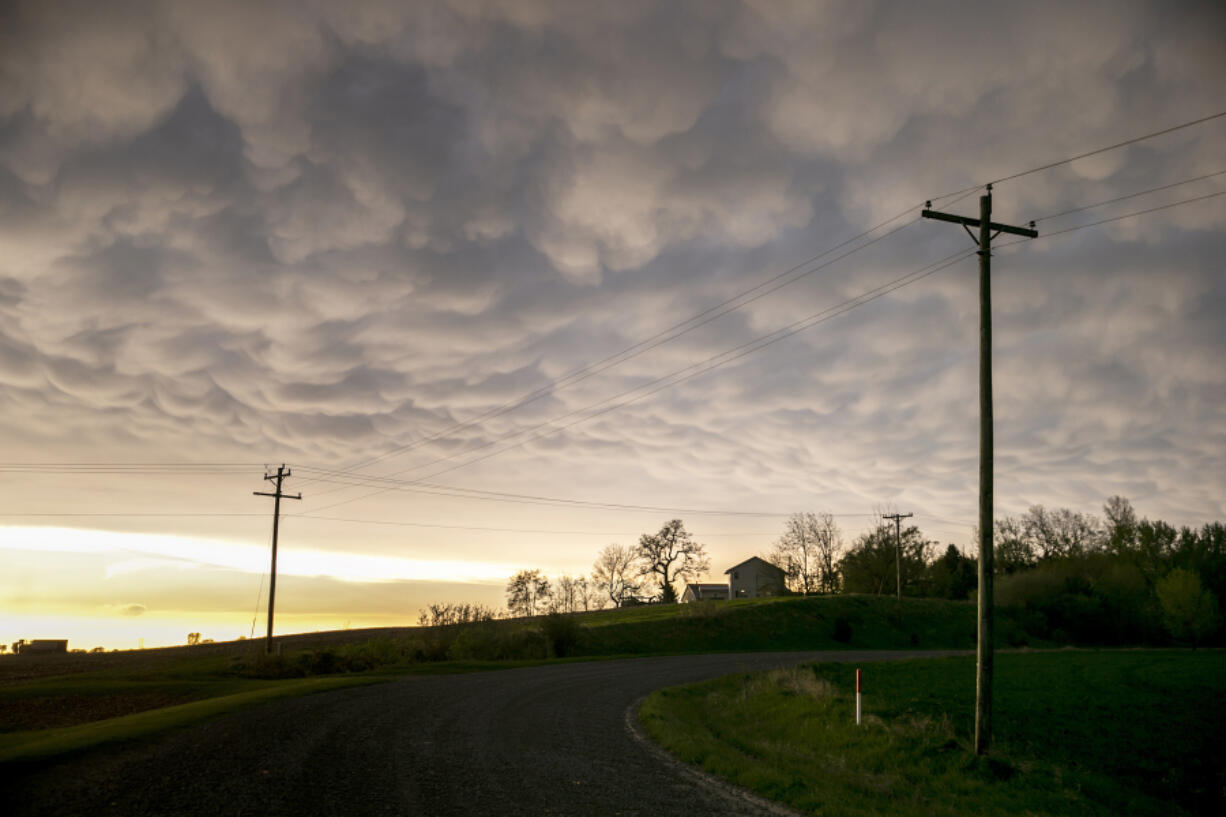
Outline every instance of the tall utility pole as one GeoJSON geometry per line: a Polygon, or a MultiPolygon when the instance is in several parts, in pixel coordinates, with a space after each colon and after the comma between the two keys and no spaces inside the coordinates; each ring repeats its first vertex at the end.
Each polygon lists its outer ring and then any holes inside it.
{"type": "Polygon", "coordinates": [[[898,600],[901,601],[901,553],[900,522],[902,518],[909,518],[913,516],[913,513],[901,514],[896,513],[894,514],[883,514],[883,519],[894,519],[896,528],[896,566],[897,578],[896,595],[898,600]]]}
{"type": "Polygon", "coordinates": [[[975,750],[978,755],[986,754],[991,741],[992,692],[994,659],[993,592],[994,553],[993,548],[993,431],[991,355],[990,244],[994,236],[1004,233],[1033,238],[1039,236],[1032,221],[1029,229],[991,222],[992,205],[991,184],[980,198],[980,217],[976,219],[931,210],[931,201],[922,212],[923,217],[961,224],[973,238],[970,228],[978,227],[980,326],[980,415],[979,522],[977,674],[976,687],[975,750]]]}
{"type": "Polygon", "coordinates": [[[278,534],[280,502],[282,498],[300,500],[302,495],[289,495],[282,492],[283,480],[291,475],[291,471],[283,464],[278,467],[276,474],[265,474],[264,479],[268,481],[275,480],[276,490],[272,493],[254,491],[252,495],[274,497],[274,515],[272,533],[272,543],[269,605],[267,623],[266,652],[272,653],[275,596],[278,534]]]}

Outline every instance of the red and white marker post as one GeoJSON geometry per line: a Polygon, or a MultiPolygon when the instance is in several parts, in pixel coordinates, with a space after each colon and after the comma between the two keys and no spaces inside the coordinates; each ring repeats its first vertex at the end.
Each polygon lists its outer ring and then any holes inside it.
{"type": "Polygon", "coordinates": [[[858,667],[856,670],[856,692],[855,715],[857,726],[861,725],[862,704],[861,687],[861,671],[858,667]]]}

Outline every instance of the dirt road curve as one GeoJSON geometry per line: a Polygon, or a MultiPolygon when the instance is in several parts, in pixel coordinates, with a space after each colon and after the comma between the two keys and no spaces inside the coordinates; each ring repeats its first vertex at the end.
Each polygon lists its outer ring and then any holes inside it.
{"type": "Polygon", "coordinates": [[[656,688],[743,670],[762,669],[816,659],[865,661],[931,655],[935,653],[858,652],[854,653],[769,653],[651,658],[550,666],[465,675],[416,678],[280,701],[241,711],[121,749],[100,750],[21,775],[5,786],[6,812],[13,815],[210,815],[293,815],[660,815],[686,813],[765,814],[761,807],[688,775],[644,747],[626,726],[627,707],[656,688]]]}

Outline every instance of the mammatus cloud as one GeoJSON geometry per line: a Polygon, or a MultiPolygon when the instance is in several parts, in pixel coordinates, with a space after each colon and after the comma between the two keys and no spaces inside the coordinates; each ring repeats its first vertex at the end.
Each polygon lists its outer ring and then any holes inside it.
{"type": "MultiPolygon", "coordinates": [[[[671,326],[925,199],[1218,110],[1224,95],[1223,14],[1216,4],[990,5],[987,33],[958,6],[854,3],[454,3],[139,3],[19,3],[7,10],[0,49],[0,391],[8,420],[1,434],[10,460],[355,462],[448,432],[380,465],[382,472],[426,477],[507,435],[609,398],[829,308],[966,245],[952,225],[914,224],[877,246],[606,372],[469,427],[447,431],[671,326]]],[[[974,260],[707,375],[446,476],[456,484],[637,503],[851,511],[889,500],[960,521],[973,506],[976,425],[974,260]]],[[[1109,493],[1129,494],[1143,511],[1185,523],[1222,515],[1226,390],[1220,377],[1223,198],[998,252],[996,285],[999,500],[1007,510],[1038,502],[1093,509],[1109,493]]],[[[1022,221],[1222,169],[1220,121],[997,186],[1000,217],[1022,221]]],[[[77,510],[251,512],[249,492],[228,483],[130,479],[74,484],[77,510]]],[[[318,546],[423,557],[454,547],[466,558],[518,561],[483,540],[383,528],[346,537],[302,530],[318,546]]],[[[460,511],[443,501],[392,493],[347,507],[354,516],[450,523],[508,518],[515,505],[460,511]]],[[[586,565],[593,547],[549,540],[521,545],[559,564],[586,565]]],[[[32,478],[9,493],[15,507],[51,510],[49,478],[32,478]]],[[[1221,189],[1221,177],[1135,203],[1137,208],[1221,189]]],[[[303,512],[355,495],[313,485],[303,512]]],[[[231,523],[202,517],[159,523],[252,533],[231,523]]],[[[1043,223],[1043,233],[1078,224],[1077,216],[1043,223]]],[[[549,516],[581,531],[598,523],[549,516]]],[[[1084,219],[1126,212],[1130,202],[1084,219]]]]}

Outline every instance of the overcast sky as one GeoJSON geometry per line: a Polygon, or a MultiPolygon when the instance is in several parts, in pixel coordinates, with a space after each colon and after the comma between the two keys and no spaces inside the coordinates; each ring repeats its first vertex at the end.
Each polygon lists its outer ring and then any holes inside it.
{"type": "MultiPolygon", "coordinates": [[[[937,197],[1226,110],[1226,12],[1221,3],[517,2],[389,2],[7,3],[0,17],[0,437],[6,468],[0,507],[0,639],[66,636],[77,646],[180,642],[190,629],[221,639],[248,632],[267,565],[271,505],[263,465],[289,464],[287,514],[281,531],[283,630],[410,622],[429,600],[501,601],[505,577],[520,566],[582,574],[605,543],[629,543],[676,515],[709,547],[714,573],[769,547],[790,511],[832,511],[850,540],[885,506],[912,513],[927,536],[969,549],[977,491],[977,300],[975,256],[697,377],[651,393],[653,381],[810,317],[972,245],[958,226],[918,219],[922,203],[977,216],[977,195],[937,197]],[[898,232],[692,331],[498,416],[486,415],[675,326],[897,215],[898,232]],[[480,498],[339,487],[317,469],[362,469],[363,473],[504,494],[480,498]],[[227,463],[225,468],[90,474],[12,470],[12,463],[227,463]],[[633,508],[527,502],[525,495],[633,508]]],[[[1226,519],[1226,195],[1004,248],[994,255],[997,512],[1016,514],[1035,502],[1096,513],[1110,494],[1129,496],[1140,514],[1184,525],[1226,519]]],[[[1226,117],[996,185],[993,218],[1052,232],[1226,190],[1226,174],[1052,219],[1067,210],[1226,170],[1226,117]]],[[[854,242],[801,271],[861,246],[854,242]]]]}

